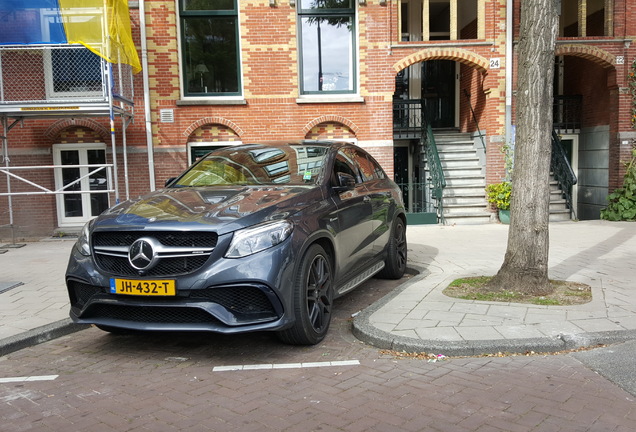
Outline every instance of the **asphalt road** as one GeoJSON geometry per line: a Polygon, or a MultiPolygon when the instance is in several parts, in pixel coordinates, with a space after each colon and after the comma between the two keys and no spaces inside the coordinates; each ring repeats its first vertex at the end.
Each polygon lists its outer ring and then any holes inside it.
{"type": "Polygon", "coordinates": [[[610,346],[606,348],[574,353],[573,357],[606,378],[619,386],[636,397],[636,341],[631,341],[622,344],[610,346]]]}

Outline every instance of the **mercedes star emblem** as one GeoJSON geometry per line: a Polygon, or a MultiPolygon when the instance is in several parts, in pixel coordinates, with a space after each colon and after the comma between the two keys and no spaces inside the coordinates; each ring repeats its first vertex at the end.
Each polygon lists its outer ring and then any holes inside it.
{"type": "Polygon", "coordinates": [[[128,258],[131,265],[138,270],[144,270],[149,268],[155,261],[154,249],[152,243],[147,239],[142,238],[135,241],[129,248],[128,258]]]}

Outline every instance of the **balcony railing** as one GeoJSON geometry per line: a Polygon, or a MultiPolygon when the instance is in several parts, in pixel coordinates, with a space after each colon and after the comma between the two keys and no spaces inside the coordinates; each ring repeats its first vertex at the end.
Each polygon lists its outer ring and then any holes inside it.
{"type": "Polygon", "coordinates": [[[423,117],[422,108],[423,104],[422,100],[404,99],[395,99],[393,103],[393,131],[394,139],[420,139],[425,128],[423,124],[423,117]]]}
{"type": "Polygon", "coordinates": [[[74,109],[81,110],[83,106],[99,104],[108,105],[111,101],[111,92],[109,92],[109,83],[112,90],[112,102],[124,109],[131,105],[134,97],[131,66],[123,64],[110,64],[81,45],[52,45],[20,46],[0,46],[0,110],[4,112],[17,109],[25,113],[46,109],[55,106],[61,109],[68,109],[72,104],[74,109]]]}
{"type": "Polygon", "coordinates": [[[554,96],[553,111],[553,128],[561,133],[574,132],[581,129],[582,101],[582,95],[574,95],[572,96],[554,96]]]}

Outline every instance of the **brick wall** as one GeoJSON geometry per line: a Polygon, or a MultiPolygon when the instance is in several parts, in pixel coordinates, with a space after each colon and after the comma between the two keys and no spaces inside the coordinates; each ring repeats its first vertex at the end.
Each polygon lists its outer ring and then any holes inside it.
{"type": "MultiPolygon", "coordinates": [[[[485,23],[471,23],[463,29],[463,36],[473,38],[483,29],[484,39],[470,39],[471,44],[462,45],[461,41],[396,43],[400,38],[397,26],[398,2],[387,2],[384,7],[376,0],[368,0],[364,6],[357,6],[357,74],[360,99],[345,102],[304,102],[299,96],[296,9],[286,0],[278,0],[275,7],[269,7],[269,0],[240,0],[239,12],[243,98],[230,104],[181,99],[176,2],[172,0],[146,0],[145,4],[148,42],[149,78],[154,166],[148,167],[141,73],[135,76],[135,122],[126,130],[130,194],[133,198],[150,190],[149,170],[154,169],[156,188],[187,166],[187,143],[234,140],[251,141],[314,137],[354,138],[376,158],[389,174],[393,174],[392,101],[396,73],[418,62],[445,59],[460,63],[460,130],[471,132],[477,129],[464,92],[468,93],[481,129],[487,136],[487,183],[500,181],[504,174],[503,157],[500,150],[505,141],[505,76],[506,0],[487,0],[483,3],[485,23]],[[173,110],[174,122],[161,123],[161,109],[173,110]],[[500,69],[490,68],[490,60],[499,58],[500,69]]],[[[569,69],[567,85],[571,92],[584,95],[585,125],[610,125],[610,183],[612,188],[622,181],[621,160],[628,156],[630,145],[619,142],[619,136],[630,136],[632,100],[626,79],[636,54],[636,44],[626,44],[621,40],[636,33],[636,9],[627,7],[626,0],[615,0],[614,34],[620,40],[607,42],[607,38],[588,38],[590,44],[570,43],[563,38],[557,46],[558,55],[565,55],[569,69]],[[624,56],[625,65],[616,64],[616,56],[624,56]]],[[[110,156],[110,126],[107,118],[66,118],[51,120],[25,120],[23,126],[11,129],[8,141],[11,164],[52,164],[52,144],[66,142],[105,142],[110,156]]],[[[48,231],[57,226],[54,197],[19,198],[19,225],[35,230],[48,231]]],[[[120,166],[118,176],[120,195],[124,198],[125,180],[123,165],[121,122],[116,120],[117,155],[120,166]]],[[[132,34],[139,45],[140,23],[137,9],[131,9],[132,34]]],[[[519,36],[520,0],[514,0],[515,41],[519,36]]],[[[0,225],[6,222],[7,199],[0,197],[0,225]]],[[[516,90],[516,66],[513,70],[513,90],[516,90]]],[[[1,176],[0,190],[5,190],[6,179],[1,176]]]]}

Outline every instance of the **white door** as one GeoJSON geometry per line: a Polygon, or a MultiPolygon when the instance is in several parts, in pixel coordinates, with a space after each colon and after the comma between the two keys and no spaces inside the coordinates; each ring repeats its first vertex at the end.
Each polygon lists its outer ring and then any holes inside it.
{"type": "MultiPolygon", "coordinates": [[[[64,191],[72,191],[76,193],[56,195],[57,203],[58,223],[60,227],[82,225],[89,220],[98,215],[109,207],[109,197],[107,192],[101,192],[109,189],[106,170],[101,170],[67,187],[64,191]]],[[[106,164],[106,144],[94,143],[91,144],[58,144],[53,146],[54,165],[63,167],[55,169],[55,181],[57,189],[74,182],[94,169],[84,165],[106,164]],[[75,167],[64,168],[64,164],[75,167]]]]}

